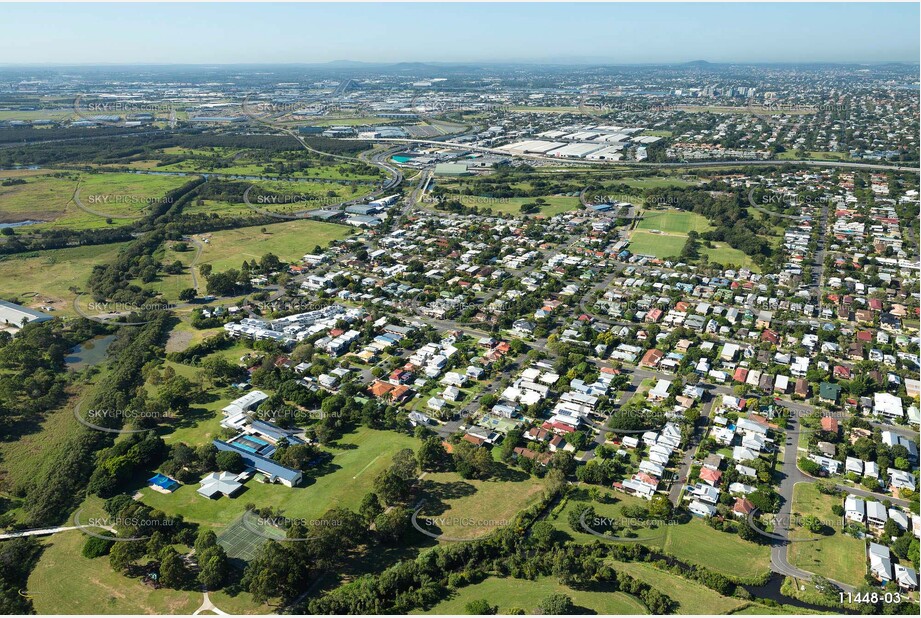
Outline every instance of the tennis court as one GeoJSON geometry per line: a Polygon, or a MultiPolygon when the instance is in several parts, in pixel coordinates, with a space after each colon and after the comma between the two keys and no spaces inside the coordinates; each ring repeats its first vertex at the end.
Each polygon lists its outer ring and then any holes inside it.
{"type": "Polygon", "coordinates": [[[258,520],[258,516],[252,513],[242,515],[218,535],[217,543],[224,548],[229,558],[247,561],[252,560],[257,554],[262,545],[271,537],[281,539],[285,538],[285,532],[279,528],[252,523],[258,520]],[[244,524],[244,517],[248,518],[244,524]]]}

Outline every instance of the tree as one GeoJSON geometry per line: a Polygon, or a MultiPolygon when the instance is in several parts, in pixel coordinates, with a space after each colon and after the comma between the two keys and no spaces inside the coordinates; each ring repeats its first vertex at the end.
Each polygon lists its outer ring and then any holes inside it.
{"type": "Polygon", "coordinates": [[[229,562],[225,550],[219,545],[214,545],[207,548],[198,555],[198,561],[200,568],[198,579],[199,583],[207,589],[214,590],[221,588],[225,583],[229,574],[229,562]]]}
{"type": "Polygon", "coordinates": [[[143,557],[146,552],[146,543],[139,541],[123,541],[114,544],[109,553],[111,568],[118,572],[124,571],[133,562],[143,557]]]}
{"type": "Polygon", "coordinates": [[[178,296],[179,300],[183,301],[188,302],[192,301],[197,295],[197,291],[193,288],[186,288],[181,290],[178,296]]]}
{"type": "Polygon", "coordinates": [[[90,559],[102,556],[108,554],[114,544],[113,540],[96,537],[92,536],[88,536],[81,553],[83,556],[90,559]]]}
{"type": "Polygon", "coordinates": [[[573,455],[569,452],[558,450],[553,454],[547,468],[553,469],[557,469],[568,475],[574,472],[576,465],[573,455]]]}
{"type": "Polygon", "coordinates": [[[384,510],[377,495],[372,492],[368,492],[364,497],[359,508],[359,513],[366,523],[369,524],[374,521],[377,516],[381,514],[384,510]]]}
{"type": "Polygon", "coordinates": [[[821,521],[815,515],[810,515],[803,518],[802,522],[804,527],[811,532],[815,533],[819,533],[823,529],[823,525],[821,521]]]}
{"type": "Polygon", "coordinates": [[[217,545],[217,536],[212,530],[202,529],[197,536],[194,547],[196,554],[200,555],[207,549],[216,545],[217,545]]]}
{"type": "Polygon", "coordinates": [[[423,471],[438,471],[444,469],[448,461],[448,454],[441,440],[438,436],[432,436],[424,439],[416,455],[419,467],[423,471]]]}
{"type": "Polygon", "coordinates": [[[555,529],[552,524],[546,521],[538,521],[531,527],[531,539],[540,549],[548,549],[552,546],[555,534],[555,529]]]}
{"type": "Polygon", "coordinates": [[[562,615],[572,613],[574,608],[574,604],[571,597],[565,594],[559,593],[554,593],[546,597],[539,603],[538,608],[539,613],[546,615],[562,615]]]}
{"type": "Polygon", "coordinates": [[[412,481],[416,479],[417,473],[417,462],[416,457],[412,449],[406,448],[399,451],[393,455],[391,469],[393,473],[405,481],[412,481]]]}
{"type": "Polygon", "coordinates": [[[664,495],[657,494],[652,497],[649,504],[649,516],[654,519],[667,520],[672,516],[673,508],[671,501],[664,495]]]}
{"type": "Polygon", "coordinates": [[[216,457],[216,464],[219,470],[237,473],[242,472],[245,466],[242,456],[238,453],[229,451],[220,451],[216,457]]]}
{"type": "Polygon", "coordinates": [[[405,532],[408,526],[410,519],[410,514],[409,510],[401,507],[398,507],[382,513],[375,518],[375,529],[380,538],[385,542],[393,544],[397,543],[405,532]]]}
{"type": "Polygon", "coordinates": [[[387,505],[391,505],[403,502],[408,498],[410,490],[410,485],[403,478],[399,476],[391,469],[387,469],[380,473],[376,478],[374,482],[374,491],[387,505]]]}
{"type": "Polygon", "coordinates": [[[159,582],[163,585],[170,588],[180,589],[187,584],[190,579],[190,575],[184,561],[182,556],[170,547],[164,550],[159,571],[159,582]]]}
{"type": "Polygon", "coordinates": [[[498,606],[490,605],[488,601],[484,599],[478,599],[468,602],[465,606],[465,610],[468,615],[494,615],[498,613],[498,606]]]}

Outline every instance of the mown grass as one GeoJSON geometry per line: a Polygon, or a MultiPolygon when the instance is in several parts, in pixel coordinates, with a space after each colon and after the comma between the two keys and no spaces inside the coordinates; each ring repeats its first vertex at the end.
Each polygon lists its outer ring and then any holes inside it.
{"type": "Polygon", "coordinates": [[[91,559],[84,558],[80,552],[88,536],[77,530],[57,534],[42,541],[46,548],[29,579],[27,590],[38,614],[170,614],[189,615],[202,603],[202,594],[199,590],[179,591],[163,588],[156,590],[137,579],[129,578],[112,570],[107,556],[91,559]]]}
{"type": "Polygon", "coordinates": [[[802,518],[812,515],[825,523],[842,519],[831,512],[831,507],[836,504],[842,504],[844,499],[820,493],[814,483],[798,483],[794,488],[792,511],[796,524],[791,534],[793,539],[824,537],[816,542],[796,542],[789,545],[788,558],[792,564],[801,568],[844,583],[856,586],[863,584],[866,571],[865,542],[844,534],[840,530],[840,526],[828,525],[818,534],[811,532],[801,525],[802,518]]]}

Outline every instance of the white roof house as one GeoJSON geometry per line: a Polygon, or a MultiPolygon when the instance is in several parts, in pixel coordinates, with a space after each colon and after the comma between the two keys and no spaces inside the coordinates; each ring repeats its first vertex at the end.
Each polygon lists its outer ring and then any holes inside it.
{"type": "Polygon", "coordinates": [[[870,573],[885,583],[892,579],[892,569],[891,554],[888,547],[872,542],[870,542],[868,550],[868,554],[870,562],[870,573]]]}
{"type": "Polygon", "coordinates": [[[895,579],[899,587],[905,590],[918,590],[918,577],[917,572],[912,568],[898,564],[894,565],[895,573],[895,579]]]}
{"type": "Polygon", "coordinates": [[[907,489],[911,490],[915,489],[916,481],[915,477],[912,473],[892,468],[888,468],[887,471],[889,475],[891,486],[900,489],[907,489]]]}
{"type": "Polygon", "coordinates": [[[233,401],[221,410],[226,417],[243,413],[254,410],[264,401],[269,398],[267,394],[259,390],[253,390],[233,401]]]}
{"type": "Polygon", "coordinates": [[[689,505],[689,510],[692,514],[703,517],[713,517],[716,513],[716,509],[713,505],[706,504],[697,500],[693,500],[689,505]]]}
{"type": "Polygon", "coordinates": [[[750,449],[740,446],[734,446],[733,449],[733,453],[732,458],[737,461],[741,462],[750,461],[754,460],[758,458],[758,454],[750,449]]]}
{"type": "Polygon", "coordinates": [[[886,507],[881,502],[873,501],[868,501],[866,504],[867,518],[867,522],[874,525],[880,526],[884,525],[888,518],[886,507]]]}
{"type": "Polygon", "coordinates": [[[672,385],[672,381],[661,379],[659,379],[654,388],[649,391],[648,398],[652,400],[660,400],[667,399],[669,395],[669,391],[672,385]]]}
{"type": "Polygon", "coordinates": [[[201,479],[200,483],[201,487],[197,490],[200,495],[210,498],[217,496],[223,495],[231,497],[244,486],[237,480],[239,475],[224,471],[210,473],[201,479]]]}
{"type": "Polygon", "coordinates": [[[853,495],[848,495],[845,500],[845,516],[848,520],[860,523],[863,523],[866,515],[866,507],[863,499],[853,495]]]}
{"type": "Polygon", "coordinates": [[[898,397],[889,393],[882,392],[874,393],[874,403],[873,410],[876,415],[892,419],[896,419],[904,417],[904,412],[902,400],[898,397]]]}

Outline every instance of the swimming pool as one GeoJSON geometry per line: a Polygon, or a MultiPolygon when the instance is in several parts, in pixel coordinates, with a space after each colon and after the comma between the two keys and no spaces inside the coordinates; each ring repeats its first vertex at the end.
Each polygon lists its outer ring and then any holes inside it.
{"type": "Polygon", "coordinates": [[[149,479],[147,483],[158,486],[168,491],[173,491],[181,485],[176,481],[160,473],[158,473],[149,479]]]}
{"type": "Polygon", "coordinates": [[[271,447],[269,443],[262,439],[251,435],[242,435],[231,442],[235,445],[254,454],[259,454],[268,447],[271,447]]]}

